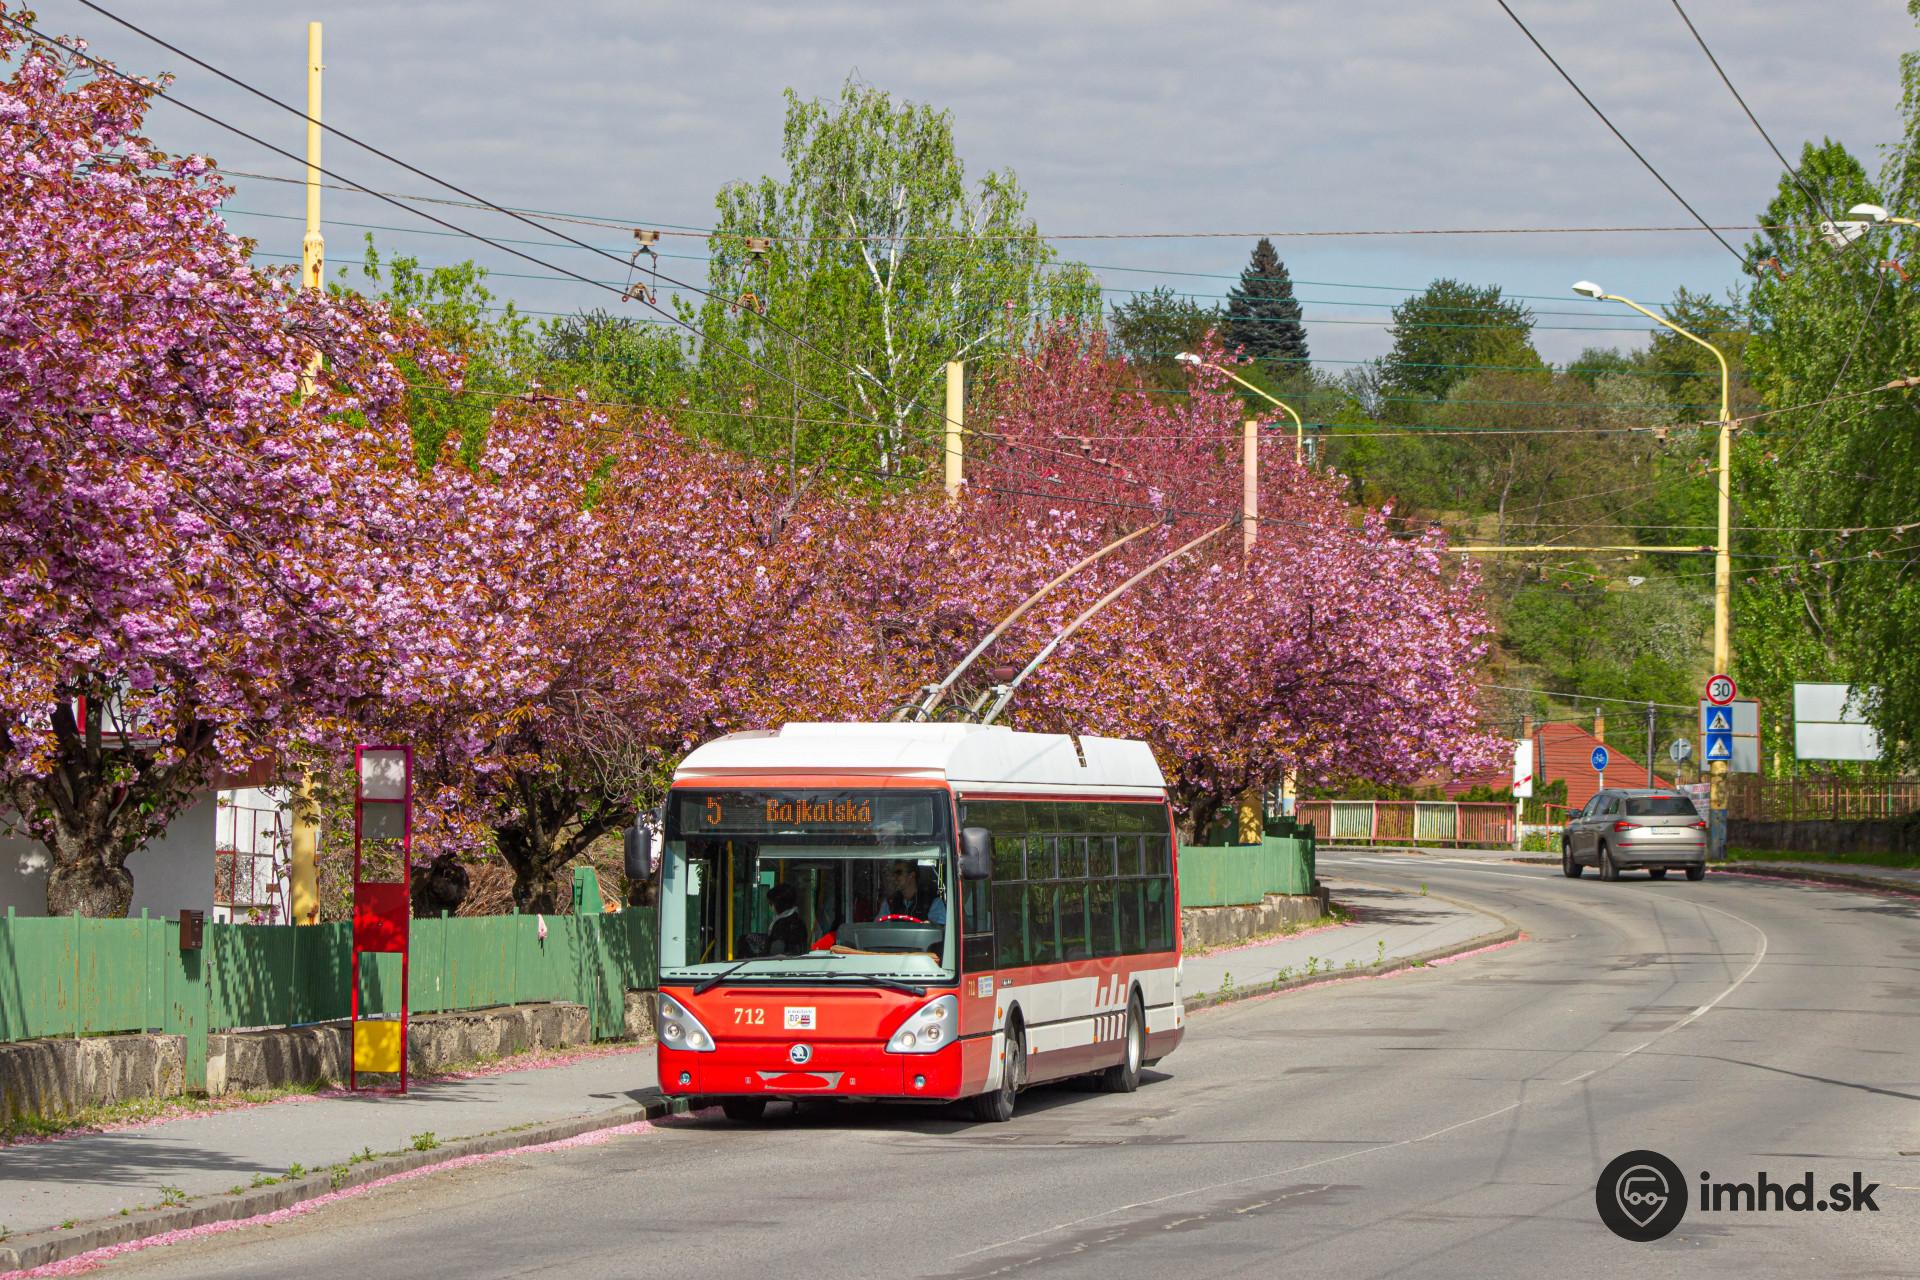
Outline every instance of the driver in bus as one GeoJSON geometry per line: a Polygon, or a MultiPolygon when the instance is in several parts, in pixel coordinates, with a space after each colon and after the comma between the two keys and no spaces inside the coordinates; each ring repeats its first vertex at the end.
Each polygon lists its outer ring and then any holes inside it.
{"type": "Polygon", "coordinates": [[[944,897],[934,886],[922,887],[919,868],[915,863],[902,860],[894,863],[891,869],[893,890],[883,901],[879,916],[902,915],[937,925],[946,923],[946,906],[944,897]]]}

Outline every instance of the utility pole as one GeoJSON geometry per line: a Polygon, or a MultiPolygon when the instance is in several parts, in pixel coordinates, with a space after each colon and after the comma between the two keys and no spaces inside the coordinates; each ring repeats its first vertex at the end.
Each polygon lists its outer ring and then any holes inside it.
{"type": "Polygon", "coordinates": [[[1646,708],[1646,786],[1651,790],[1655,785],[1654,753],[1655,749],[1656,715],[1654,703],[1649,701],[1646,708]]]}
{"type": "MultiPolygon", "coordinates": [[[[1258,527],[1258,423],[1252,418],[1243,420],[1243,562],[1250,557],[1257,539],[1258,527]]],[[[1264,834],[1264,783],[1254,783],[1237,800],[1237,839],[1240,844],[1260,844],[1264,834]]]]}
{"type": "Polygon", "coordinates": [[[959,497],[963,481],[964,361],[949,361],[946,366],[946,385],[944,431],[944,471],[945,493],[950,501],[959,497]]]}
{"type": "MultiPolygon", "coordinates": [[[[307,112],[306,147],[306,228],[302,243],[302,288],[317,291],[323,288],[324,266],[324,241],[321,229],[321,199],[322,23],[310,21],[308,29],[307,112]]],[[[290,817],[289,880],[292,922],[297,925],[318,924],[317,857],[320,818],[311,773],[303,775],[290,817]]],[[[321,361],[317,349],[307,359],[300,386],[302,399],[313,394],[321,361]]]]}

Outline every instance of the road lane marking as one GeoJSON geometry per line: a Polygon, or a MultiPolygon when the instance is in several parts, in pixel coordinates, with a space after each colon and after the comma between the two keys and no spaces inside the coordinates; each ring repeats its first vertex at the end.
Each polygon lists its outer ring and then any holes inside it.
{"type": "MultiPolygon", "coordinates": [[[[1197,1187],[1115,1207],[954,1255],[956,1259],[997,1251],[1115,1215],[1270,1178],[1286,1176],[1367,1155],[1412,1146],[1493,1119],[1518,1109],[1528,1099],[1522,1098],[1504,1106],[1411,1138],[1383,1143],[1297,1165],[1197,1187]]],[[[1615,1052],[1614,1060],[1560,1083],[1560,1087],[1572,1086],[1615,1066],[1668,1035],[1687,1026],[1717,1006],[1748,979],[1764,960],[1769,947],[1769,936],[1759,926],[1734,913],[1696,901],[1688,905],[1725,915],[1760,934],[1760,945],[1746,969],[1714,999],[1696,1008],[1687,1017],[1628,1050],[1615,1052]]],[[[1517,875],[1534,880],[1534,875],[1475,868],[1485,874],[1517,875]]]]}
{"type": "Polygon", "coordinates": [[[1175,1200],[1265,1179],[1306,1171],[1380,1151],[1391,1150],[1421,1143],[1510,1112],[1522,1105],[1523,1099],[1485,1113],[1415,1137],[1376,1145],[1288,1167],[1174,1192],[1163,1196],[1119,1206],[954,1255],[955,1260],[1006,1248],[1121,1213],[1155,1206],[1175,1200]]]}

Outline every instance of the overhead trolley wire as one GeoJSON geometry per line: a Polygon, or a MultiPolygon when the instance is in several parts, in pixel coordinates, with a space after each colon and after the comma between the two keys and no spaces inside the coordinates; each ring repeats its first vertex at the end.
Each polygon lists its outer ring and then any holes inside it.
{"type": "MultiPolygon", "coordinates": [[[[153,93],[174,106],[274,153],[290,159],[299,159],[290,152],[264,140],[216,116],[192,106],[169,92],[126,73],[111,65],[42,32],[30,24],[21,21],[4,12],[0,12],[0,21],[54,47],[59,48],[99,70],[153,93]]],[[[625,291],[609,286],[496,241],[480,233],[456,225],[426,211],[410,209],[390,198],[380,196],[375,192],[331,170],[315,165],[315,170],[343,182],[351,183],[359,190],[454,231],[536,265],[559,271],[581,282],[613,292],[624,299],[627,295],[625,291]]],[[[798,391],[851,416],[853,411],[832,398],[799,383],[762,364],[750,354],[736,348],[736,353],[751,366],[769,377],[792,386],[798,391]]],[[[706,341],[708,336],[696,325],[659,306],[642,295],[639,300],[674,324],[686,329],[706,341]]],[[[705,293],[704,289],[695,291],[705,293]]]]}
{"type": "Polygon", "coordinates": [[[1504,0],[1495,1],[1533,45],[1608,129],[1646,169],[1695,219],[1713,237],[1746,268],[1748,259],[1720,234],[1720,230],[1702,216],[1627,138],[1560,64],[1504,0]]]}
{"type": "Polygon", "coordinates": [[[1785,156],[1737,89],[1698,29],[1678,0],[1670,1],[1723,83],[1788,174],[1815,210],[1831,222],[1832,215],[1821,196],[1807,183],[1794,165],[1785,156]]]}
{"type": "MultiPolygon", "coordinates": [[[[1042,241],[1123,241],[1144,240],[1375,237],[1418,236],[1578,235],[1648,233],[1691,233],[1700,229],[1692,225],[1609,225],[1605,226],[1431,228],[1247,230],[1241,231],[1136,231],[1073,233],[1031,233],[1042,241]]],[[[337,186],[328,189],[485,210],[508,211],[550,220],[629,231],[635,225],[632,221],[537,209],[525,206],[499,206],[483,203],[464,204],[441,197],[377,191],[359,186],[337,186]]],[[[1007,232],[950,232],[860,236],[765,233],[770,240],[786,243],[904,241],[943,241],[959,239],[1026,238],[1028,231],[1007,232]]],[[[718,234],[714,228],[654,221],[649,225],[664,235],[703,239],[718,234]]],[[[304,179],[234,170],[236,176],[289,184],[303,184],[304,179]]],[[[1739,232],[1795,229],[1765,224],[1722,224],[1717,230],[1739,232]]],[[[1207,273],[1168,271],[1158,273],[1203,275],[1207,273]]],[[[1552,298],[1558,295],[1514,295],[1507,296],[1552,298]]],[[[1127,271],[1139,268],[1108,267],[1100,269],[1127,271]]],[[[1328,283],[1298,280],[1294,283],[1328,283]]]]}
{"type": "MultiPolygon", "coordinates": [[[[286,103],[131,22],[92,0],[78,0],[81,4],[150,41],[172,52],[233,85],[292,115],[411,173],[483,206],[488,210],[508,217],[625,266],[632,265],[629,260],[489,200],[407,162],[351,134],[312,118],[302,109],[286,103]]],[[[598,284],[579,274],[532,257],[491,239],[419,210],[407,210],[509,253],[553,270],[559,270],[576,279],[598,284]]],[[[804,338],[762,315],[758,318],[770,329],[833,363],[839,364],[858,379],[865,376],[857,369],[815,346],[804,338]]],[[[195,114],[290,159],[299,160],[293,154],[254,137],[223,121],[196,110],[195,114]]],[[[308,165],[315,171],[358,187],[363,194],[373,195],[396,207],[407,209],[405,202],[385,196],[317,165],[308,165]]],[[[663,275],[658,276],[669,283],[707,297],[716,297],[715,292],[663,275]]],[[[97,66],[130,81],[135,79],[83,53],[70,50],[97,66]]],[[[670,314],[641,294],[637,299],[663,314],[670,314]]],[[[154,91],[180,105],[186,105],[157,87],[154,91]]],[[[748,361],[764,371],[771,373],[742,353],[748,361]]],[[[679,321],[695,332],[700,332],[686,321],[679,321]]],[[[626,289],[616,290],[623,298],[628,296],[626,289]]],[[[50,39],[36,30],[41,39],[50,39]]],[[[853,412],[836,404],[844,412],[853,412]]]]}

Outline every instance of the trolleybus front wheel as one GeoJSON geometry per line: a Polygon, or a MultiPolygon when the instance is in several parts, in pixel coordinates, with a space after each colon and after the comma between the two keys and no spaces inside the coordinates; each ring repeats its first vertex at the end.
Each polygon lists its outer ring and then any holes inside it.
{"type": "Polygon", "coordinates": [[[1026,1052],[1023,1029],[1017,1020],[1010,1022],[1004,1037],[1004,1059],[1001,1082],[998,1088],[972,1098],[974,1116],[978,1121],[999,1123],[1011,1120],[1014,1113],[1017,1095],[1025,1083],[1026,1069],[1026,1052]]]}

